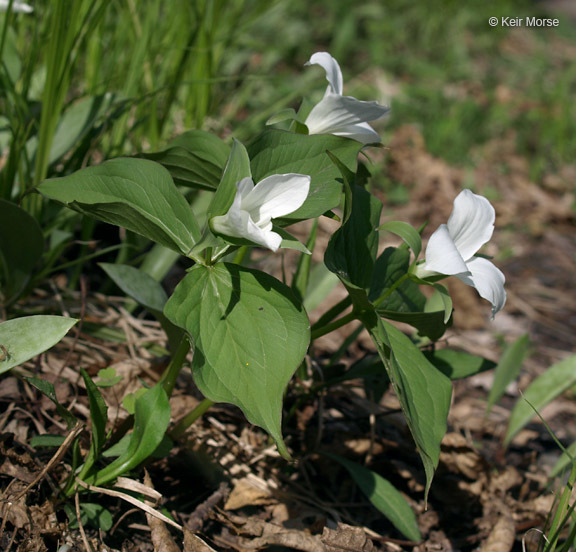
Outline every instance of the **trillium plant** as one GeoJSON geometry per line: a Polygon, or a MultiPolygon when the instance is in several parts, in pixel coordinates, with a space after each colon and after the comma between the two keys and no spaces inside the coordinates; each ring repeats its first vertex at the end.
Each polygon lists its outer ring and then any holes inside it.
{"type": "MultiPolygon", "coordinates": [[[[272,125],[292,118],[287,129],[267,128],[245,145],[235,140],[230,145],[205,131],[191,130],[176,138],[162,151],[106,161],[61,178],[46,180],[37,187],[41,194],[80,212],[138,234],[188,259],[189,269],[169,298],[156,280],[134,265],[102,265],[111,278],[159,320],[168,334],[172,359],[161,382],[137,401],[132,442],[121,458],[101,468],[95,452],[79,471],[79,479],[99,486],[132,469],[157,447],[170,425],[169,398],[180,370],[190,361],[195,384],[206,399],[168,431],[176,439],[215,402],[238,405],[250,422],[269,433],[282,457],[291,460],[290,442],[286,443],[282,432],[283,397],[296,371],[299,379],[309,377],[307,357],[312,341],[353,321],[366,329],[373,340],[379,376],[391,384],[401,405],[426,473],[426,495],[438,463],[452,392],[452,380],[470,375],[483,366],[464,353],[435,351],[433,345],[451,325],[453,308],[449,293],[439,280],[453,275],[472,287],[492,305],[493,316],[505,305],[504,276],[489,260],[475,255],[493,234],[495,213],[488,200],[465,189],[455,198],[452,216],[430,236],[423,260],[421,234],[405,221],[381,221],[383,203],[365,187],[367,170],[360,161],[381,138],[369,123],[388,114],[388,107],[343,95],[343,78],[338,62],[325,51],[313,55],[307,65],[318,65],[325,71],[329,85],[322,99],[312,109],[286,112],[268,122],[272,125]],[[310,273],[335,274],[348,293],[346,299],[331,307],[311,326],[305,306],[315,288],[310,273]],[[251,252],[281,255],[284,248],[295,249],[300,258],[291,275],[286,266],[281,280],[253,266],[251,252]],[[310,255],[315,246],[317,218],[326,216],[341,222],[325,249],[324,264],[313,267],[310,255]],[[294,223],[313,219],[311,234],[299,240],[287,229],[294,223]],[[385,233],[395,235],[401,245],[381,250],[379,237],[385,233]],[[393,323],[401,322],[414,328],[409,336],[393,323]],[[155,431],[143,430],[153,419],[155,431]],[[148,447],[138,447],[143,438],[148,447]]],[[[419,539],[415,518],[388,512],[392,521],[408,538],[419,539]]],[[[384,480],[363,467],[339,460],[364,489],[367,475],[379,484],[384,480]]],[[[375,375],[359,368],[353,372],[356,379],[375,375]]],[[[387,481],[393,499],[403,500],[387,481]]],[[[104,444],[102,439],[94,445],[96,451],[104,444]]]]}

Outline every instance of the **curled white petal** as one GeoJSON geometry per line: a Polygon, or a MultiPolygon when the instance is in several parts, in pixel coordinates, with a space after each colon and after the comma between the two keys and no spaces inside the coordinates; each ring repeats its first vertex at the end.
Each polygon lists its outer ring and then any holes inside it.
{"type": "Polygon", "coordinates": [[[455,198],[453,210],[447,223],[448,231],[463,259],[468,260],[486,243],[490,240],[494,229],[495,210],[487,199],[466,189],[455,198]]]}
{"type": "MultiPolygon", "coordinates": [[[[33,8],[29,5],[21,1],[15,0],[12,4],[12,11],[15,12],[25,13],[29,13],[33,12],[33,8]]],[[[9,4],[9,0],[0,0],[0,11],[7,11],[9,4]]]]}
{"type": "Polygon", "coordinates": [[[270,175],[255,186],[251,178],[245,178],[237,183],[237,191],[232,204],[226,214],[213,217],[210,222],[211,228],[215,233],[235,238],[246,239],[275,251],[280,247],[283,238],[277,233],[272,231],[273,226],[272,219],[292,213],[302,206],[309,192],[311,177],[304,175],[290,173],[281,175],[270,175]]]}
{"type": "Polygon", "coordinates": [[[324,68],[329,85],[322,100],[311,110],[305,122],[310,134],[332,134],[352,138],[365,144],[379,142],[381,141],[379,136],[367,123],[378,119],[384,116],[389,112],[389,108],[381,105],[376,102],[364,102],[352,97],[342,96],[343,86],[341,70],[336,60],[329,54],[325,52],[318,52],[312,56],[306,65],[318,64],[324,68]]]}
{"type": "Polygon", "coordinates": [[[329,88],[327,94],[330,90],[333,94],[342,95],[343,89],[343,79],[341,70],[337,61],[328,52],[318,52],[313,54],[310,59],[305,65],[312,65],[317,64],[324,68],[326,72],[326,77],[329,83],[329,88]]]}
{"type": "Polygon", "coordinates": [[[443,224],[432,234],[428,242],[425,255],[426,260],[422,268],[424,270],[446,275],[455,275],[469,272],[466,263],[453,240],[448,229],[447,225],[443,224]]]}
{"type": "Polygon", "coordinates": [[[356,123],[358,124],[348,125],[337,128],[330,133],[332,134],[353,139],[364,144],[380,143],[381,139],[377,132],[372,127],[366,123],[356,123]]]}
{"type": "Polygon", "coordinates": [[[506,293],[504,288],[505,280],[504,274],[492,263],[486,259],[479,257],[474,257],[466,262],[470,274],[458,274],[457,277],[466,284],[475,287],[481,297],[489,301],[492,305],[492,317],[503,308],[506,300],[506,293]]]}
{"type": "Polygon", "coordinates": [[[250,213],[253,220],[257,223],[262,220],[281,217],[293,212],[302,206],[308,195],[311,178],[307,175],[289,173],[280,175],[271,175],[260,182],[243,198],[242,207],[250,213]]]}
{"type": "MultiPolygon", "coordinates": [[[[310,112],[305,122],[310,134],[334,134],[358,123],[366,123],[380,118],[384,116],[389,112],[389,108],[381,105],[376,102],[369,102],[361,101],[349,96],[341,96],[333,94],[327,94],[310,112]]],[[[377,139],[372,141],[380,142],[380,138],[374,130],[373,132],[377,139]]]]}

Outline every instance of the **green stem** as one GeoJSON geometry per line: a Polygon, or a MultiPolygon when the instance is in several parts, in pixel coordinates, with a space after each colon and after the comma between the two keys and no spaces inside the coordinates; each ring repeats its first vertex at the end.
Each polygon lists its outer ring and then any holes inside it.
{"type": "Polygon", "coordinates": [[[162,378],[162,385],[166,394],[170,397],[175,385],[178,376],[182,368],[187,355],[190,349],[190,343],[187,337],[183,336],[162,378]]]}
{"type": "Polygon", "coordinates": [[[345,325],[354,320],[358,318],[357,312],[353,311],[339,319],[324,326],[320,327],[316,329],[311,332],[311,339],[312,341],[345,325]]]}
{"type": "Polygon", "coordinates": [[[380,304],[386,299],[405,281],[410,277],[409,273],[406,273],[402,276],[379,297],[373,302],[373,306],[376,307],[380,304]]]}
{"type": "Polygon", "coordinates": [[[170,437],[175,440],[179,439],[191,425],[205,413],[215,403],[207,398],[202,401],[196,407],[177,423],[169,433],[170,437]]]}
{"type": "Polygon", "coordinates": [[[566,524],[570,515],[570,507],[569,502],[572,494],[572,490],[576,481],[576,463],[573,463],[570,475],[558,504],[551,526],[548,532],[550,536],[549,542],[545,548],[545,552],[553,552],[556,548],[557,541],[564,524],[566,524]]]}
{"type": "Polygon", "coordinates": [[[317,329],[325,326],[340,314],[353,303],[349,295],[342,300],[326,312],[312,327],[312,333],[317,329]]]}

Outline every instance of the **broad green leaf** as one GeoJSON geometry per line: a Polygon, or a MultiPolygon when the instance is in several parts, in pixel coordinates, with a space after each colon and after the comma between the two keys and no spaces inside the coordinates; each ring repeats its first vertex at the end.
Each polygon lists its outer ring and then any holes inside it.
{"type": "Polygon", "coordinates": [[[379,309],[378,314],[383,318],[405,323],[410,325],[417,329],[419,334],[427,337],[433,341],[437,341],[445,332],[447,327],[444,323],[444,311],[438,311],[429,313],[423,312],[398,312],[379,309]]]}
{"type": "Polygon", "coordinates": [[[41,315],[36,315],[14,319],[0,323],[0,344],[3,348],[0,352],[0,374],[23,363],[50,348],[61,340],[78,320],[59,316],[41,315]]]}
{"type": "Polygon", "coordinates": [[[490,412],[492,406],[498,402],[505,392],[506,388],[512,381],[516,379],[522,367],[522,365],[529,351],[530,343],[528,334],[525,334],[520,337],[512,344],[506,348],[495,370],[493,383],[489,393],[486,409],[486,415],[490,412]]]}
{"type": "Polygon", "coordinates": [[[388,231],[402,238],[414,253],[414,258],[417,259],[420,253],[422,245],[420,234],[410,225],[404,222],[398,221],[391,221],[385,223],[379,227],[379,231],[388,231]]]}
{"type": "Polygon", "coordinates": [[[107,414],[108,408],[98,388],[84,369],[80,368],[81,374],[85,383],[89,401],[90,418],[92,423],[91,434],[91,446],[89,456],[85,464],[92,463],[96,460],[101,449],[106,439],[106,432],[107,414]]]}
{"type": "Polygon", "coordinates": [[[225,215],[232,204],[237,191],[237,183],[246,178],[251,177],[250,162],[246,149],[241,142],[234,140],[231,151],[219,184],[208,210],[208,220],[215,216],[225,215]]]}
{"type": "Polygon", "coordinates": [[[67,425],[68,429],[70,429],[76,424],[76,417],[66,408],[58,400],[56,395],[54,385],[51,383],[36,377],[25,377],[24,379],[47,397],[55,404],[57,413],[63,418],[67,425]]]}
{"type": "Polygon", "coordinates": [[[421,457],[426,474],[426,487],[425,496],[427,496],[440,455],[440,444],[446,432],[446,422],[450,404],[452,389],[451,381],[431,364],[417,347],[400,330],[379,318],[375,324],[370,324],[369,331],[386,368],[421,457]]]}
{"type": "Polygon", "coordinates": [[[291,290],[276,279],[262,272],[227,263],[220,263],[211,267],[195,266],[180,283],[166,305],[164,313],[172,322],[188,331],[194,342],[193,372],[196,383],[203,394],[212,401],[232,403],[241,408],[249,421],[265,429],[276,441],[282,456],[288,456],[282,437],[281,428],[282,396],[287,384],[304,357],[310,340],[309,322],[305,311],[295,300],[291,290]]]}
{"type": "Polygon", "coordinates": [[[484,358],[464,352],[447,349],[443,349],[433,352],[423,352],[427,359],[439,370],[452,380],[464,378],[492,369],[497,365],[495,363],[484,358]]]}
{"type": "Polygon", "coordinates": [[[412,541],[417,542],[422,540],[415,514],[403,495],[387,480],[376,473],[355,462],[333,454],[323,453],[327,456],[340,463],[350,474],[360,489],[370,501],[396,528],[402,535],[412,541]]]}
{"type": "Polygon", "coordinates": [[[333,234],[326,250],[324,261],[329,270],[335,273],[348,286],[356,288],[368,288],[371,283],[378,246],[378,233],[374,230],[378,224],[383,204],[372,195],[361,187],[355,186],[352,191],[352,212],[347,222],[333,234]]]}
{"type": "Polygon", "coordinates": [[[187,255],[201,235],[191,209],[186,200],[175,186],[168,171],[158,164],[148,160],[129,158],[117,158],[94,167],[89,167],[65,177],[46,180],[39,185],[38,190],[47,197],[63,203],[70,207],[108,223],[124,227],[178,252],[187,255]]]}
{"type": "Polygon", "coordinates": [[[166,150],[160,152],[140,154],[139,157],[146,158],[161,164],[169,171],[174,181],[178,185],[202,189],[215,190],[220,182],[225,165],[231,149],[219,138],[213,134],[199,130],[192,130],[181,135],[171,142],[166,150]]]}
{"type": "Polygon", "coordinates": [[[108,466],[98,472],[93,480],[95,485],[101,485],[133,469],[150,456],[156,449],[163,439],[170,420],[170,407],[168,398],[162,386],[158,384],[136,399],[134,418],[134,429],[131,435],[130,442],[125,452],[108,466]]]}
{"type": "Polygon", "coordinates": [[[357,157],[362,145],[354,140],[328,135],[303,135],[269,128],[253,140],[248,147],[254,181],[258,182],[270,175],[292,173],[310,175],[311,185],[307,200],[299,209],[283,218],[285,222],[317,217],[340,204],[342,190],[341,173],[325,152],[329,151],[335,156],[352,172],[356,172],[357,157]]]}
{"type": "Polygon", "coordinates": [[[0,199],[0,286],[4,295],[4,301],[17,297],[29,280],[38,261],[42,254],[44,246],[44,240],[42,232],[36,220],[28,213],[14,203],[0,199]]]}
{"type": "Polygon", "coordinates": [[[536,415],[534,409],[539,410],[545,406],[576,383],[576,355],[572,355],[548,368],[545,372],[534,380],[528,387],[521,398],[517,402],[511,414],[507,432],[503,444],[508,445],[514,436],[536,415]]]}
{"type": "Polygon", "coordinates": [[[99,263],[99,265],[121,290],[140,304],[150,310],[162,312],[168,297],[161,284],[145,272],[129,265],[105,263],[99,263]]]}

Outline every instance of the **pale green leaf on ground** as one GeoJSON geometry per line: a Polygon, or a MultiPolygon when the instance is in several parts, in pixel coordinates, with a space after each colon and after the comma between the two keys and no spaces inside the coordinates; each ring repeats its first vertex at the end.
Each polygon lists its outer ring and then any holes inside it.
{"type": "Polygon", "coordinates": [[[308,318],[303,308],[296,302],[292,291],[276,279],[262,272],[227,263],[220,263],[211,267],[195,266],[180,283],[166,305],[165,314],[175,324],[187,330],[194,341],[193,373],[197,385],[204,395],[212,401],[232,403],[241,408],[250,422],[263,428],[275,439],[282,454],[288,456],[281,433],[282,398],[286,386],[305,355],[310,339],[308,318]]]}
{"type": "Polygon", "coordinates": [[[50,348],[61,340],[78,320],[61,316],[41,315],[34,315],[10,320],[0,323],[0,344],[3,348],[0,352],[0,374],[23,363],[50,348]]]}
{"type": "Polygon", "coordinates": [[[510,416],[508,428],[503,444],[508,445],[517,433],[536,416],[535,410],[538,411],[564,392],[576,384],[576,355],[573,355],[551,366],[531,383],[515,405],[510,416]]]}

